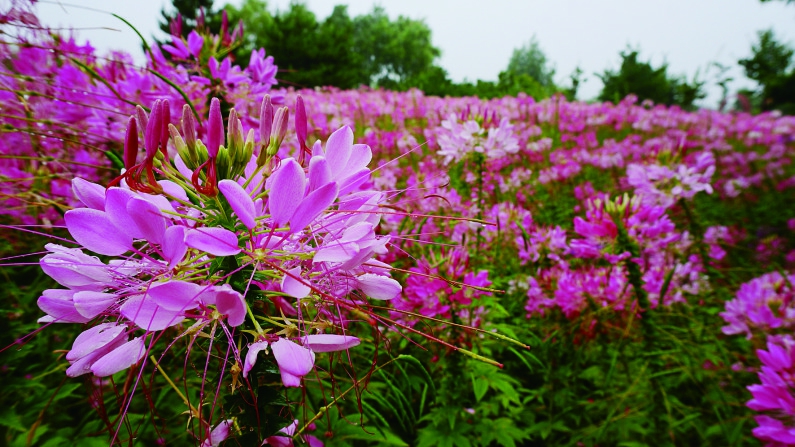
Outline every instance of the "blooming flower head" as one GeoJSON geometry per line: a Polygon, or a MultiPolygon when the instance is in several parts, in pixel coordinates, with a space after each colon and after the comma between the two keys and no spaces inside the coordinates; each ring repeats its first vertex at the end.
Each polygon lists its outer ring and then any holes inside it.
{"type": "MultiPolygon", "coordinates": [[[[195,136],[191,113],[183,113],[182,133],[170,122],[162,101],[155,104],[150,115],[139,109],[147,155],[143,163],[133,166],[108,188],[80,179],[73,181],[74,193],[85,206],[65,212],[66,227],[80,249],[51,244],[41,262],[42,269],[65,288],[45,290],[37,303],[46,314],[41,323],[88,323],[101,320],[78,336],[66,357],[70,364],[66,374],[72,377],[90,373],[103,378],[145,362],[149,354],[162,355],[164,347],[158,341],[202,334],[211,339],[217,330],[226,334],[229,345],[222,368],[242,366],[242,378],[248,379],[259,357],[269,356],[278,366],[284,387],[301,387],[303,377],[314,369],[315,354],[356,348],[358,337],[323,332],[329,328],[344,329],[342,312],[356,310],[365,299],[390,300],[399,294],[402,286],[389,276],[388,266],[368,267],[376,255],[386,252],[389,238],[375,234],[383,194],[359,188],[369,176],[370,147],[354,144],[351,128],[343,127],[332,134],[324,145],[317,142],[304,167],[292,158],[279,159],[276,155],[282,136],[269,135],[269,142],[255,142],[252,130],[244,137],[242,122],[232,109],[226,135],[216,100],[211,108],[207,144],[195,136]],[[254,334],[254,340],[245,352],[238,351],[235,334],[254,334]],[[251,305],[254,295],[271,301],[255,313],[251,305]],[[174,158],[164,155],[168,141],[177,149],[174,158]]],[[[229,434],[229,421],[224,421],[207,435],[205,445],[216,445],[229,434]]],[[[127,152],[137,147],[136,119],[130,121],[127,152]]],[[[279,120],[263,106],[262,120],[279,120]]],[[[280,127],[275,121],[263,127],[280,127]]]]}

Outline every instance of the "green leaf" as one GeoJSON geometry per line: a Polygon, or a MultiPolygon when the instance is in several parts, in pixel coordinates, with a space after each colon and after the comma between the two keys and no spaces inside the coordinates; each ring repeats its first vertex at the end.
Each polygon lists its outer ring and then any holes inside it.
{"type": "Polygon", "coordinates": [[[14,430],[22,432],[26,432],[28,429],[22,422],[20,416],[15,413],[13,407],[6,407],[0,411],[0,426],[4,426],[14,430]]]}
{"type": "Polygon", "coordinates": [[[473,391],[476,399],[479,403],[488,390],[489,386],[489,381],[482,377],[476,377],[473,375],[471,376],[473,387],[473,391]]]}

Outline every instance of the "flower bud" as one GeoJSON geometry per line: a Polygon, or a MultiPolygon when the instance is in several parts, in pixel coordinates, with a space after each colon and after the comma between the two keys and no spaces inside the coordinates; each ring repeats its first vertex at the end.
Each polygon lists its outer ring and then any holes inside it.
{"type": "Polygon", "coordinates": [[[160,100],[156,100],[148,120],[145,133],[145,147],[147,160],[154,157],[160,142],[160,134],[163,129],[162,121],[163,119],[163,105],[160,100]]]}
{"type": "Polygon", "coordinates": [[[124,166],[127,171],[135,165],[138,151],[138,134],[135,117],[131,116],[128,121],[125,137],[124,152],[124,166]]]}
{"type": "Polygon", "coordinates": [[[168,144],[169,134],[168,126],[170,125],[170,104],[168,99],[164,99],[161,104],[162,104],[162,114],[159,145],[160,143],[160,150],[166,160],[168,159],[167,144],[168,144]]]}
{"type": "Polygon", "coordinates": [[[262,102],[260,110],[260,128],[259,126],[261,143],[262,149],[267,148],[270,142],[270,136],[273,123],[273,109],[270,95],[265,95],[262,102]]]}
{"type": "Polygon", "coordinates": [[[271,132],[270,143],[267,149],[267,153],[271,156],[276,154],[282,143],[284,138],[285,138],[288,127],[289,115],[289,109],[286,107],[281,107],[276,111],[271,132]]]}
{"type": "Polygon", "coordinates": [[[135,117],[137,121],[137,127],[142,131],[146,130],[148,123],[148,118],[145,110],[139,105],[135,107],[136,109],[135,117]]]}
{"type": "Polygon", "coordinates": [[[216,98],[212,98],[210,107],[208,127],[207,148],[209,156],[213,158],[217,156],[219,148],[222,143],[224,135],[224,127],[220,107],[220,101],[216,98]]]}
{"type": "Polygon", "coordinates": [[[181,122],[182,132],[184,136],[185,142],[189,148],[194,149],[196,144],[196,123],[190,108],[186,103],[183,107],[181,122]]]}
{"type": "Polygon", "coordinates": [[[243,146],[243,150],[238,152],[238,156],[235,162],[241,163],[244,167],[251,158],[253,154],[253,149],[255,145],[254,138],[255,133],[253,129],[249,129],[245,142],[243,146]]]}

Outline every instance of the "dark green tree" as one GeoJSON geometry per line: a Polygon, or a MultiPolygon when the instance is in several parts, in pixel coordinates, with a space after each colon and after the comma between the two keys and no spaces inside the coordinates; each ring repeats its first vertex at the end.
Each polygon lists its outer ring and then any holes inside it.
{"type": "Polygon", "coordinates": [[[358,16],[354,20],[354,51],[362,57],[362,71],[368,75],[370,85],[396,89],[409,88],[415,80],[433,67],[434,60],[440,55],[439,49],[433,46],[431,40],[431,31],[423,21],[411,19],[400,15],[395,22],[391,21],[383,8],[376,6],[370,14],[358,16]]]}
{"type": "Polygon", "coordinates": [[[740,93],[747,95],[753,108],[764,110],[779,110],[787,114],[795,114],[795,70],[792,66],[793,49],[784,44],[777,42],[773,30],[759,31],[759,42],[752,47],[752,54],[750,58],[740,60],[739,63],[744,69],[747,77],[757,82],[759,86],[756,91],[746,91],[740,93]]]}
{"type": "Polygon", "coordinates": [[[433,68],[433,61],[440,53],[431,43],[431,31],[424,22],[400,16],[392,22],[382,8],[375,8],[372,13],[351,18],[345,5],[337,5],[329,17],[320,22],[304,3],[292,2],[287,10],[270,14],[262,0],[246,0],[239,9],[229,5],[225,6],[231,23],[243,18],[246,28],[244,44],[237,50],[237,60],[242,63],[251,50],[262,47],[273,57],[280,70],[279,79],[285,83],[301,87],[330,86],[353,88],[363,85],[402,89],[411,87],[422,81],[433,68]]]}
{"type": "Polygon", "coordinates": [[[603,88],[599,96],[599,100],[617,102],[629,94],[634,94],[641,100],[650,100],[657,104],[678,105],[686,109],[694,109],[694,102],[706,96],[703,90],[703,83],[696,80],[690,83],[680,77],[669,77],[667,71],[668,65],[664,64],[658,68],[653,68],[649,62],[638,61],[638,50],[629,50],[621,53],[622,61],[621,67],[618,72],[607,70],[602,74],[597,74],[604,84],[603,88]]]}

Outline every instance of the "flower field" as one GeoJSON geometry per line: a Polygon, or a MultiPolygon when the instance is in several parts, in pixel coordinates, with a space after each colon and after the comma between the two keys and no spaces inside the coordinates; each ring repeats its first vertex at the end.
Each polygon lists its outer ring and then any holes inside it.
{"type": "Polygon", "coordinates": [[[136,66],[128,54],[100,55],[89,45],[48,32],[25,2],[17,2],[0,16],[0,215],[3,294],[0,303],[0,446],[198,445],[588,446],[795,445],[795,116],[688,111],[627,98],[617,104],[568,101],[560,95],[539,102],[526,95],[489,100],[426,96],[420,91],[297,89],[278,86],[278,61],[257,50],[243,69],[227,55],[243,30],[225,24],[220,35],[198,32],[147,47],[147,66],[136,66]]]}

